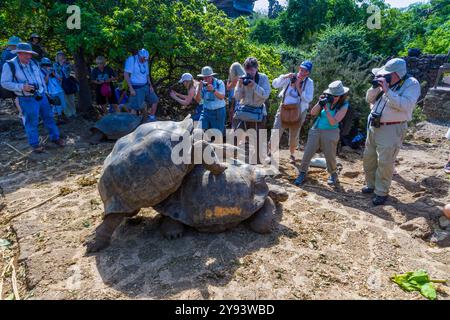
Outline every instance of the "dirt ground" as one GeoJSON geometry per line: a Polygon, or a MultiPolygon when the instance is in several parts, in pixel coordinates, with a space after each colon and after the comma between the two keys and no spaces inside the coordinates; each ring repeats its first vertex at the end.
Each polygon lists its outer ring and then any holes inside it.
{"type": "MultiPolygon", "coordinates": [[[[24,131],[9,107],[0,106],[0,185],[5,196],[0,199],[0,269],[3,283],[2,298],[12,299],[14,290],[20,299],[424,299],[417,293],[406,293],[388,279],[391,275],[424,268],[435,279],[450,279],[450,233],[439,226],[440,206],[450,202],[450,178],[441,170],[448,156],[450,143],[444,139],[447,126],[425,122],[411,129],[398,158],[397,171],[391,190],[391,198],[385,207],[372,207],[370,197],[360,194],[364,181],[361,153],[345,153],[339,158],[341,187],[332,189],[326,185],[327,173],[321,169],[312,169],[309,182],[301,189],[292,185],[298,169],[288,163],[286,151],[282,152],[281,175],[270,179],[274,183],[284,186],[289,193],[289,200],[279,206],[272,233],[268,235],[255,234],[244,224],[233,230],[219,234],[203,234],[189,229],[181,240],[165,240],[157,229],[161,218],[151,209],[142,210],[138,217],[128,220],[119,227],[109,248],[97,254],[87,256],[82,243],[101,221],[102,205],[96,185],[103,161],[113,147],[113,141],[91,147],[86,141],[91,123],[81,118],[61,127],[68,144],[65,149],[49,148],[48,154],[38,157],[30,155],[24,131]],[[408,228],[400,225],[420,217],[424,218],[425,224],[408,228]]],[[[449,284],[438,287],[438,299],[449,299],[449,284]]],[[[47,133],[42,129],[42,138],[47,133]]]]}

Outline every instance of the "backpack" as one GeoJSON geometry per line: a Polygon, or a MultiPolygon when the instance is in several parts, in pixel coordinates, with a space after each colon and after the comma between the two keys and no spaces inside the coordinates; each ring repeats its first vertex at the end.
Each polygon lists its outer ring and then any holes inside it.
{"type": "Polygon", "coordinates": [[[339,124],[340,131],[340,135],[343,136],[347,136],[350,132],[352,128],[353,124],[353,121],[355,117],[355,111],[353,107],[352,108],[350,104],[348,104],[348,108],[346,114],[339,124]]]}
{"type": "MultiPolygon", "coordinates": [[[[16,94],[12,91],[10,91],[2,87],[1,88],[1,83],[0,85],[0,99],[14,99],[16,98],[16,94]]],[[[13,75],[13,79],[16,79],[16,71],[14,63],[10,60],[5,62],[8,64],[13,75]]],[[[3,65],[5,64],[2,64],[1,68],[3,71],[3,65]]]]}
{"type": "Polygon", "coordinates": [[[112,93],[111,87],[110,83],[103,83],[101,86],[100,90],[100,94],[104,97],[108,98],[111,97],[112,93]]]}

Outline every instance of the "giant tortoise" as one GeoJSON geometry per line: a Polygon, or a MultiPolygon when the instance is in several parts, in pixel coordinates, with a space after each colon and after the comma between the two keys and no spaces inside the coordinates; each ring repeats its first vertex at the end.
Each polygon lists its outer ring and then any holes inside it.
{"type": "Polygon", "coordinates": [[[133,114],[127,113],[115,113],[106,115],[96,122],[94,126],[90,128],[92,135],[89,141],[92,144],[96,144],[105,139],[116,140],[132,132],[139,126],[142,121],[141,117],[133,114]]]}
{"type": "Polygon", "coordinates": [[[288,195],[284,189],[274,185],[267,184],[263,172],[256,167],[246,164],[228,164],[226,170],[218,175],[213,175],[202,165],[196,166],[186,177],[178,190],[161,203],[154,207],[156,211],[165,216],[161,227],[162,234],[169,239],[181,237],[184,224],[203,232],[221,232],[234,227],[245,220],[249,220],[251,230],[260,233],[269,233],[275,211],[275,202],[287,201],[288,195]]]}
{"type": "Polygon", "coordinates": [[[87,241],[87,252],[97,251],[109,245],[111,236],[124,217],[136,215],[141,208],[151,207],[161,202],[177,190],[180,186],[184,178],[194,167],[193,161],[186,161],[178,164],[173,161],[172,155],[174,147],[183,139],[189,140],[190,148],[186,151],[193,154],[188,157],[194,157],[192,150],[198,146],[206,153],[208,147],[212,158],[212,162],[203,166],[215,174],[220,174],[227,167],[219,161],[212,148],[204,141],[193,141],[192,135],[193,131],[193,120],[188,116],[183,122],[161,121],[144,124],[140,126],[133,132],[117,141],[112,151],[105,160],[98,184],[98,189],[104,205],[104,219],[101,225],[97,228],[93,238],[87,241]]]}

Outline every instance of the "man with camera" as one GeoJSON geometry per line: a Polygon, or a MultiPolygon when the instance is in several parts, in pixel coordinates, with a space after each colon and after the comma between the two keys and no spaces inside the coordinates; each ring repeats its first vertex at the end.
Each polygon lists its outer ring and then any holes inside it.
{"type": "Polygon", "coordinates": [[[363,162],[367,185],[361,191],[366,194],[374,194],[373,205],[382,205],[386,202],[393,175],[393,164],[398,153],[407,128],[407,122],[412,120],[412,114],[420,94],[420,83],[414,78],[408,75],[405,60],[398,58],[389,60],[383,68],[376,68],[371,71],[375,76],[371,87],[367,92],[366,101],[371,104],[371,113],[368,120],[368,130],[363,162]]]}
{"type": "Polygon", "coordinates": [[[194,99],[200,104],[203,103],[203,109],[199,121],[199,127],[205,131],[209,129],[216,129],[225,134],[225,129],[226,111],[225,104],[225,85],[223,81],[213,77],[217,75],[210,66],[206,66],[202,68],[202,72],[197,76],[202,79],[200,80],[196,95],[194,99]]]}
{"type": "Polygon", "coordinates": [[[43,147],[39,143],[39,135],[38,130],[39,116],[42,117],[45,127],[48,129],[51,141],[62,148],[64,143],[60,136],[59,131],[54,121],[52,110],[46,95],[47,88],[43,74],[38,64],[31,57],[38,54],[32,50],[30,43],[19,43],[13,53],[17,53],[17,57],[5,63],[3,67],[1,78],[1,84],[3,88],[13,92],[18,96],[20,105],[24,118],[24,124],[29,143],[35,153],[41,153],[45,151],[43,147]]]}

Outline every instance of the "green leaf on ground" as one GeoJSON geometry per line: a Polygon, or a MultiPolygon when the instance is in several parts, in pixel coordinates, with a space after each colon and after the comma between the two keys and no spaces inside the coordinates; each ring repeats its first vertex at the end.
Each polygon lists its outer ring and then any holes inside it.
{"type": "Polygon", "coordinates": [[[397,274],[391,277],[391,280],[396,283],[404,290],[410,292],[415,291],[419,291],[422,295],[428,299],[432,300],[436,300],[436,290],[432,282],[442,282],[442,280],[431,280],[428,274],[425,270],[419,270],[412,272],[408,272],[404,274],[397,274]]]}

